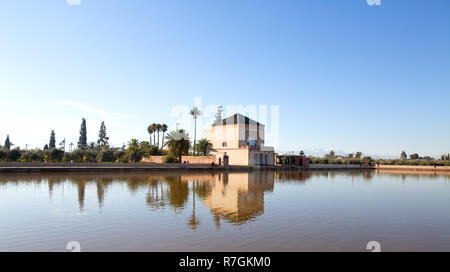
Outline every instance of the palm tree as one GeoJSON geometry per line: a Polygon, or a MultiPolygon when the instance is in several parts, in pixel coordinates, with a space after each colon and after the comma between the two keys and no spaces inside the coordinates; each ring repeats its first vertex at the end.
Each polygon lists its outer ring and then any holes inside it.
{"type": "Polygon", "coordinates": [[[166,138],[167,142],[164,145],[169,147],[169,151],[178,157],[180,163],[182,159],[182,155],[184,155],[188,154],[191,143],[189,138],[189,134],[187,133],[182,129],[181,129],[177,131],[174,130],[167,134],[166,138]]]}
{"type": "Polygon", "coordinates": [[[203,156],[207,156],[212,148],[213,146],[211,142],[206,139],[202,138],[204,139],[200,139],[198,143],[197,142],[196,150],[201,151],[203,155],[203,156]]]}
{"type": "Polygon", "coordinates": [[[161,130],[163,134],[162,137],[162,142],[161,147],[165,146],[164,145],[164,135],[168,128],[169,127],[165,124],[162,124],[161,126],[161,130]]]}
{"type": "Polygon", "coordinates": [[[147,129],[148,132],[150,136],[150,141],[149,142],[151,146],[152,143],[152,137],[153,129],[152,125],[149,125],[147,129]]]}
{"type": "Polygon", "coordinates": [[[196,136],[197,120],[198,116],[199,116],[203,113],[195,106],[190,112],[190,113],[194,119],[195,123],[194,138],[194,143],[193,148],[194,148],[193,152],[195,153],[196,140],[196,136]]]}
{"type": "Polygon", "coordinates": [[[159,135],[160,137],[160,132],[162,128],[162,125],[160,124],[156,124],[155,127],[157,134],[158,141],[157,145],[158,149],[160,147],[159,143],[160,145],[160,139],[159,135]]]}
{"type": "MultiPolygon", "coordinates": [[[[153,133],[156,132],[156,124],[154,123],[152,124],[151,125],[153,133]]],[[[155,136],[157,135],[153,134],[153,145],[156,145],[156,141],[155,136]]]]}
{"type": "Polygon", "coordinates": [[[139,162],[142,158],[142,154],[140,150],[139,141],[136,139],[130,139],[132,140],[128,142],[128,147],[126,151],[127,152],[128,160],[129,160],[133,162],[139,162]]]}

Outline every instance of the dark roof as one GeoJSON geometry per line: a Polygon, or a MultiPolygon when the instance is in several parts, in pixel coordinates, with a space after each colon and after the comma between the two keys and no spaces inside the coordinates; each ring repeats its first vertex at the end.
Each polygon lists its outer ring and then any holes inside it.
{"type": "Polygon", "coordinates": [[[214,122],[214,125],[219,125],[238,124],[242,124],[261,125],[260,123],[247,117],[243,115],[238,113],[231,116],[222,120],[214,122]]]}

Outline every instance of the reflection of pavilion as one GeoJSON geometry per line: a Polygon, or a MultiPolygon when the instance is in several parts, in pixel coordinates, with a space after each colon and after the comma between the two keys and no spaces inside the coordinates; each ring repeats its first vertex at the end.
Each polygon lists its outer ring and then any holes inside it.
{"type": "Polygon", "coordinates": [[[273,191],[274,185],[274,173],[268,173],[260,172],[258,173],[234,173],[217,175],[211,183],[211,192],[204,199],[204,204],[210,208],[213,214],[231,222],[241,224],[254,218],[264,212],[264,191],[273,191]]]}

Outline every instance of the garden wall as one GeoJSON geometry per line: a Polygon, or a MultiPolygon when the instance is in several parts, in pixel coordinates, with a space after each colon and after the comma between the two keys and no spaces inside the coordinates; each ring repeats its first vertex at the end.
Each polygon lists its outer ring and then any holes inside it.
{"type": "MultiPolygon", "coordinates": [[[[219,159],[214,156],[182,156],[182,162],[184,162],[192,164],[212,164],[214,161],[214,164],[219,165],[219,159]]],[[[142,159],[142,162],[149,163],[164,163],[164,160],[165,156],[150,156],[152,157],[142,159]]]]}

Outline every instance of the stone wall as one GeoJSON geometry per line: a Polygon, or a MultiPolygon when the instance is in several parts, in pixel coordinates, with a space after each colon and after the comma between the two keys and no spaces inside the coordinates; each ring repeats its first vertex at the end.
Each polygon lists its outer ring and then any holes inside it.
{"type": "Polygon", "coordinates": [[[152,156],[148,158],[144,158],[143,157],[142,162],[149,163],[164,163],[164,160],[165,156],[152,156]]]}
{"type": "Polygon", "coordinates": [[[310,164],[309,167],[309,169],[314,170],[319,170],[338,169],[346,169],[350,170],[355,169],[372,169],[375,167],[361,165],[357,164],[310,164]]]}
{"type": "MultiPolygon", "coordinates": [[[[212,164],[213,162],[217,165],[219,165],[219,159],[214,156],[182,156],[182,162],[184,162],[192,164],[212,164]]],[[[150,156],[152,157],[142,159],[142,162],[149,163],[154,163],[159,164],[164,163],[164,160],[165,156],[150,156]]]]}
{"type": "Polygon", "coordinates": [[[212,164],[214,161],[214,164],[219,165],[219,159],[214,156],[182,156],[182,162],[198,164],[212,164]]]}

